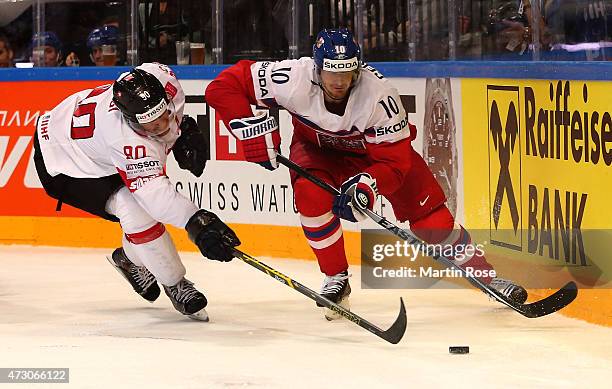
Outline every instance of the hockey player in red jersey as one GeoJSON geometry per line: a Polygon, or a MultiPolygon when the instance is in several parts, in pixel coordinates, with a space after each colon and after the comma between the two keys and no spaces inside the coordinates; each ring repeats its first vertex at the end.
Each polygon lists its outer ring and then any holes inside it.
{"type": "MultiPolygon", "coordinates": [[[[313,47],[313,57],[275,62],[241,61],[222,72],[206,89],[206,100],[216,110],[235,136],[242,141],[246,159],[271,170],[277,168],[276,153],[279,149],[280,139],[277,122],[266,113],[254,115],[250,106],[283,107],[291,114],[294,129],[290,149],[290,159],[311,173],[340,189],[341,194],[335,197],[293,172],[291,176],[296,204],[305,236],[316,256],[321,270],[325,274],[321,294],[333,301],[347,306],[350,291],[348,268],[340,219],[357,222],[367,218],[362,211],[366,206],[372,211],[377,194],[383,194],[391,203],[398,221],[409,221],[412,231],[425,242],[456,245],[469,243],[470,237],[467,231],[455,221],[445,204],[445,195],[423,160],[410,145],[416,134],[416,127],[409,122],[396,89],[374,68],[361,63],[360,47],[347,29],[328,29],[320,32],[313,47]]],[[[485,277],[483,281],[505,295],[522,302],[526,299],[526,291],[521,287],[501,278],[485,277]]],[[[461,267],[482,270],[493,270],[482,254],[457,260],[461,267]]]]}
{"type": "Polygon", "coordinates": [[[167,154],[172,151],[180,167],[200,176],[203,172],[207,157],[206,142],[193,119],[183,115],[185,95],[172,70],[164,64],[145,63],[122,75],[113,83],[75,93],[64,100],[56,107],[39,118],[34,139],[36,169],[46,192],[58,201],[58,207],[66,203],[108,220],[119,222],[124,233],[122,247],[115,250],[108,259],[130,283],[136,292],[152,303],[160,294],[159,282],[177,310],[195,319],[209,320],[205,310],[207,299],[184,277],[186,272],[164,223],[186,229],[189,237],[210,260],[229,261],[233,258],[232,248],[240,244],[234,232],[213,213],[196,207],[190,200],[176,192],[165,172],[167,154]]]}

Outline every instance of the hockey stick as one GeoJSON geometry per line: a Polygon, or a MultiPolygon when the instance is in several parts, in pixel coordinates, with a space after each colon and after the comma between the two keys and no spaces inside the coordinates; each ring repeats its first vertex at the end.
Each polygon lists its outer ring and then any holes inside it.
{"type": "Polygon", "coordinates": [[[321,305],[337,313],[352,322],[379,337],[393,344],[397,344],[402,338],[406,330],[407,322],[405,306],[402,298],[400,298],[400,311],[395,321],[387,330],[383,330],[368,321],[337,304],[336,304],[307,287],[274,269],[251,256],[239,250],[234,249],[234,256],[255,268],[267,274],[271,277],[315,301],[321,305]]]}
{"type": "MultiPolygon", "coordinates": [[[[535,318],[547,315],[555,312],[563,308],[572,302],[577,297],[577,287],[574,281],[569,282],[556,292],[541,300],[526,304],[517,304],[507,299],[496,291],[490,288],[477,278],[467,274],[465,270],[458,265],[452,260],[440,255],[433,255],[433,259],[441,262],[446,266],[459,270],[468,281],[474,286],[501,303],[507,306],[528,318],[535,318]]],[[[397,236],[413,245],[422,245],[424,242],[407,231],[400,228],[385,218],[366,208],[365,214],[378,224],[397,236]]],[[[330,193],[336,195],[341,194],[338,190],[329,184],[305,170],[301,167],[279,153],[276,158],[279,163],[287,167],[316,185],[330,193]]]]}

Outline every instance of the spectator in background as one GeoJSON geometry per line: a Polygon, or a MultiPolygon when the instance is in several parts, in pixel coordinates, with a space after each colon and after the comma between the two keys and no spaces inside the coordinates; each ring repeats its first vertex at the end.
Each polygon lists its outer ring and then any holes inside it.
{"type": "Polygon", "coordinates": [[[9,38],[11,47],[13,52],[13,64],[21,62],[28,62],[31,54],[32,24],[32,7],[29,7],[20,15],[7,25],[3,26],[0,30],[0,34],[7,36],[9,38]]]}
{"type": "Polygon", "coordinates": [[[175,0],[161,0],[158,2],[140,4],[139,9],[140,22],[143,27],[143,41],[146,45],[143,54],[146,60],[155,61],[172,64],[176,63],[176,53],[175,42],[184,38],[188,32],[187,24],[179,7],[181,4],[175,0]],[[145,8],[147,4],[149,8],[145,8]]]}
{"type": "MultiPolygon", "coordinates": [[[[87,46],[90,52],[89,56],[92,62],[96,66],[105,66],[103,58],[102,47],[104,45],[111,45],[116,47],[118,45],[119,37],[119,28],[113,25],[104,25],[106,26],[92,30],[87,39],[87,46]]],[[[119,57],[117,54],[114,66],[119,62],[119,57]]]]}
{"type": "MultiPolygon", "coordinates": [[[[212,19],[212,1],[159,0],[159,2],[140,3],[139,7],[140,35],[140,47],[141,59],[171,64],[176,64],[176,42],[188,40],[192,42],[198,42],[205,43],[207,47],[211,47],[212,19]]],[[[227,8],[227,0],[223,7],[227,8]]]]}
{"type": "Polygon", "coordinates": [[[33,62],[35,67],[54,67],[61,66],[62,60],[62,43],[54,32],[50,31],[46,31],[35,35],[32,39],[32,51],[31,62],[33,62]]]}
{"type": "Polygon", "coordinates": [[[13,51],[10,43],[8,39],[5,35],[0,35],[0,67],[4,67],[4,68],[13,66],[12,59],[13,61],[13,51]]]}
{"type": "Polygon", "coordinates": [[[282,8],[283,2],[287,3],[286,0],[264,0],[257,2],[242,0],[224,0],[224,63],[235,63],[242,59],[271,60],[277,60],[286,59],[288,55],[288,43],[283,26],[290,21],[283,16],[282,8]]]}
{"type": "MultiPolygon", "coordinates": [[[[519,1],[514,0],[510,1],[499,1],[495,7],[490,9],[486,27],[485,28],[488,40],[486,42],[488,51],[494,55],[493,59],[512,59],[513,57],[507,55],[514,54],[514,59],[519,59],[516,55],[522,55],[528,52],[532,43],[534,38],[532,37],[534,29],[532,23],[534,19],[530,0],[523,0],[519,1]],[[503,57],[496,57],[501,54],[503,57]]],[[[550,49],[551,37],[550,30],[546,24],[544,19],[541,14],[538,23],[540,50],[544,51],[550,49]]],[[[530,59],[529,56],[524,59],[530,59]]]]}
{"type": "Polygon", "coordinates": [[[548,0],[544,3],[542,14],[551,30],[552,40],[552,49],[544,59],[557,60],[612,60],[612,0],[576,0],[572,1],[548,0]]]}
{"type": "Polygon", "coordinates": [[[79,66],[79,60],[77,56],[74,52],[70,52],[66,58],[66,62],[63,62],[62,51],[62,43],[54,32],[50,31],[45,31],[40,34],[40,37],[37,33],[32,39],[31,46],[31,62],[37,67],[48,67],[71,66],[79,66]]]}

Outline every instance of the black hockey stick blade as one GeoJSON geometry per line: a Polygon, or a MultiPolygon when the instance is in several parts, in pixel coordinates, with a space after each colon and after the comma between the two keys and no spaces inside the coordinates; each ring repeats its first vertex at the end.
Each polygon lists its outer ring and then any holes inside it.
{"type": "MultiPolygon", "coordinates": [[[[480,280],[472,276],[466,274],[464,270],[451,260],[442,256],[436,255],[433,258],[449,267],[455,268],[463,273],[465,278],[474,286],[501,303],[507,306],[522,315],[528,318],[536,318],[548,315],[558,311],[572,302],[577,296],[577,287],[574,281],[569,282],[554,293],[545,298],[531,303],[523,304],[518,304],[509,300],[499,293],[486,285],[480,280]]],[[[405,231],[398,228],[400,227],[395,227],[388,230],[393,232],[398,236],[406,238],[409,234],[405,231]]]]}
{"type": "Polygon", "coordinates": [[[400,311],[394,323],[385,331],[381,334],[379,336],[384,339],[393,344],[397,344],[402,338],[406,330],[407,324],[406,310],[404,305],[403,298],[400,297],[400,311]]]}
{"type": "Polygon", "coordinates": [[[276,270],[255,258],[237,249],[234,249],[234,256],[239,259],[284,284],[315,301],[321,305],[337,313],[343,317],[379,337],[393,344],[397,344],[402,338],[406,330],[407,324],[406,311],[403,299],[400,298],[400,311],[394,323],[387,330],[383,330],[368,321],[337,304],[333,302],[293,279],[276,270]]]}
{"type": "Polygon", "coordinates": [[[537,318],[556,312],[571,303],[577,296],[577,286],[574,281],[570,281],[559,290],[545,298],[531,303],[514,306],[515,310],[524,316],[530,318],[537,318]]]}

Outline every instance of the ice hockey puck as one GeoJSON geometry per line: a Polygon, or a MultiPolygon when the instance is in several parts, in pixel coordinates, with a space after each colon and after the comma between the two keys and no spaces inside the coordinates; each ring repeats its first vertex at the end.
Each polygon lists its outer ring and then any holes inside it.
{"type": "Polygon", "coordinates": [[[450,346],[449,349],[449,353],[454,354],[465,354],[469,353],[469,346],[450,346]]]}

